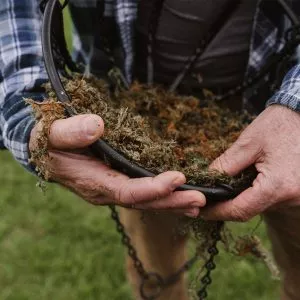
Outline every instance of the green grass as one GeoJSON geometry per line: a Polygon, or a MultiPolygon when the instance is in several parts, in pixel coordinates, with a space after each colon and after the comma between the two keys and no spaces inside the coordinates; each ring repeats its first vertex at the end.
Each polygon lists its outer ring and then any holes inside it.
{"type": "MultiPolygon", "coordinates": [[[[120,243],[120,239],[110,218],[108,209],[104,207],[96,207],[89,205],[82,200],[56,185],[50,185],[45,195],[35,186],[36,179],[24,170],[12,160],[8,152],[2,151],[0,155],[1,168],[0,179],[0,300],[90,300],[127,300],[131,299],[130,289],[126,281],[123,268],[124,250],[120,243]]],[[[269,273],[263,264],[255,260],[239,259],[223,252],[218,259],[218,266],[213,275],[213,283],[209,291],[211,300],[249,300],[258,299],[263,300],[278,299],[278,283],[271,280],[269,273]]],[[[246,233],[255,225],[253,223],[248,225],[234,225],[236,231],[246,233]]],[[[260,226],[259,235],[266,241],[264,226],[260,226]]]]}

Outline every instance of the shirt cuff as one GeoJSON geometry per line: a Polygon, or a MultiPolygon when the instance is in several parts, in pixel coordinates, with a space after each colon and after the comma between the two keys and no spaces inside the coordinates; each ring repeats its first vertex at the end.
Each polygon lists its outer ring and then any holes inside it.
{"type": "Polygon", "coordinates": [[[24,93],[21,95],[15,95],[9,98],[6,102],[3,108],[3,118],[5,121],[2,125],[2,129],[3,141],[4,145],[12,154],[15,159],[24,167],[33,174],[37,175],[35,167],[30,161],[29,141],[30,141],[31,132],[36,123],[33,114],[32,110],[30,106],[26,104],[24,98],[30,98],[36,101],[43,101],[44,95],[32,93],[24,93]]]}
{"type": "Polygon", "coordinates": [[[295,111],[296,111],[300,112],[300,64],[298,64],[290,70],[284,78],[281,86],[279,91],[278,91],[267,101],[266,106],[271,106],[269,105],[277,104],[285,106],[295,111]]]}
{"type": "Polygon", "coordinates": [[[295,111],[296,111],[300,112],[300,94],[294,94],[290,92],[282,91],[278,91],[267,101],[266,106],[267,107],[271,105],[277,104],[280,105],[285,106],[295,111]]]}

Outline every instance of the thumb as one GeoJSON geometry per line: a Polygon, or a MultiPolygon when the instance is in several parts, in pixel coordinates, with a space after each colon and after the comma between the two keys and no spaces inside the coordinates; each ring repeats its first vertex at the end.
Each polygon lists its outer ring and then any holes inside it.
{"type": "Polygon", "coordinates": [[[201,213],[203,218],[207,220],[239,221],[247,221],[266,210],[272,203],[269,199],[274,199],[274,195],[276,192],[276,188],[272,185],[272,181],[268,180],[261,174],[259,174],[252,187],[249,188],[243,192],[234,199],[230,201],[222,202],[218,203],[215,205],[202,209],[201,213]]]}
{"type": "Polygon", "coordinates": [[[54,148],[59,150],[83,148],[89,146],[102,136],[104,129],[104,124],[102,118],[96,115],[90,114],[85,114],[72,117],[65,119],[54,121],[50,129],[49,138],[49,143],[51,148],[54,148]]]}
{"type": "Polygon", "coordinates": [[[259,146],[255,140],[251,138],[247,138],[242,135],[237,141],[220,156],[214,160],[211,164],[209,168],[211,170],[216,170],[222,173],[226,173],[230,176],[234,176],[238,174],[243,170],[251,165],[257,161],[261,154],[261,151],[259,146]]]}

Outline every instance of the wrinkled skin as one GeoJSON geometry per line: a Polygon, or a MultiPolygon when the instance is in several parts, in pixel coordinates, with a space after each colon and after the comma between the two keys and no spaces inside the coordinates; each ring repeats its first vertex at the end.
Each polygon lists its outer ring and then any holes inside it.
{"type": "Polygon", "coordinates": [[[300,205],[300,114],[280,105],[272,105],[264,110],[244,131],[236,142],[222,155],[212,163],[211,168],[232,175],[238,174],[242,170],[251,165],[254,164],[258,172],[258,177],[254,180],[253,185],[231,201],[220,203],[212,207],[206,208],[201,211],[201,215],[206,219],[215,220],[246,221],[259,214],[268,210],[280,210],[289,207],[300,205]]]}
{"type": "MultiPolygon", "coordinates": [[[[101,137],[104,131],[104,125],[102,119],[96,115],[80,115],[64,120],[58,120],[53,123],[50,129],[49,138],[49,153],[51,158],[49,162],[48,168],[50,172],[50,179],[68,188],[90,203],[97,205],[102,205],[113,204],[132,208],[159,211],[168,211],[189,216],[190,217],[196,217],[199,213],[199,208],[204,206],[206,202],[205,197],[202,193],[195,191],[173,191],[179,186],[185,183],[186,179],[182,173],[175,171],[169,171],[161,174],[153,178],[147,178],[131,179],[124,175],[110,168],[98,159],[86,154],[87,147],[101,137]]],[[[41,124],[37,124],[31,133],[30,146],[30,150],[35,149],[37,132],[41,129],[41,124]]]]}

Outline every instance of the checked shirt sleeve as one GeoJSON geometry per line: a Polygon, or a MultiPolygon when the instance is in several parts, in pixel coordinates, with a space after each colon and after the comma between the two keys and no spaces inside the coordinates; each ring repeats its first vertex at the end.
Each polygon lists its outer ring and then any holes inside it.
{"type": "Polygon", "coordinates": [[[28,144],[31,130],[34,125],[34,121],[30,107],[25,104],[24,98],[32,98],[38,101],[42,101],[44,97],[43,90],[40,85],[47,81],[47,75],[44,68],[40,38],[41,25],[38,0],[0,0],[0,146],[7,148],[21,164],[31,171],[33,171],[33,167],[29,164],[29,157],[28,144]]]}
{"type": "MultiPolygon", "coordinates": [[[[293,110],[300,112],[300,64],[297,64],[288,72],[284,78],[281,86],[279,91],[274,94],[268,101],[266,105],[268,106],[274,104],[279,104],[288,107],[293,110]]],[[[295,13],[300,17],[300,1],[296,0],[290,0],[289,4],[290,4],[295,13]]],[[[297,54],[299,62],[299,51],[297,54]]]]}
{"type": "Polygon", "coordinates": [[[284,79],[282,84],[280,90],[273,95],[269,100],[267,103],[267,106],[274,104],[278,104],[289,107],[293,110],[300,112],[300,64],[298,64],[292,68],[287,74],[284,79]]]}

